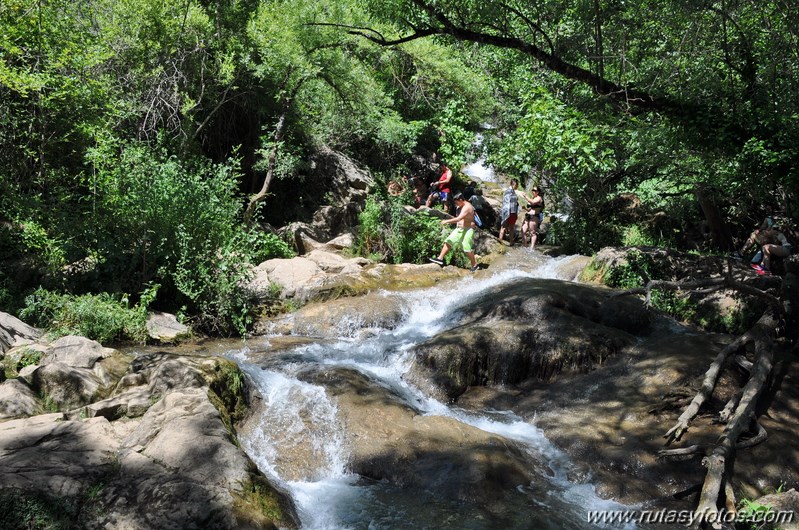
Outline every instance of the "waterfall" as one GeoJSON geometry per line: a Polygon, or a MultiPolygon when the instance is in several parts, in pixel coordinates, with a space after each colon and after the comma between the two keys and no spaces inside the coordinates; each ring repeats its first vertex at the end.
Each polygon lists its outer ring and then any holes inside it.
{"type": "MultiPolygon", "coordinates": [[[[354,338],[350,332],[336,340],[305,344],[263,363],[253,362],[247,348],[227,352],[254,380],[263,399],[262,424],[240,436],[244,448],[265,475],[284,485],[291,493],[297,506],[302,528],[316,530],[419,528],[496,528],[495,522],[482,520],[461,503],[438,498],[428,492],[410,491],[381,482],[369,481],[346,470],[347,452],[335,402],[321,386],[302,381],[296,376],[309,366],[344,367],[356,370],[391,390],[421,415],[444,416],[516,442],[539,461],[546,462],[551,472],[539,485],[519,488],[518,506],[509,507],[505,528],[602,528],[587,524],[586,514],[591,510],[630,508],[598,498],[591,483],[574,484],[569,478],[572,467],[567,456],[547,440],[540,428],[508,411],[466,411],[433,399],[407,383],[402,377],[412,362],[412,347],[451,327],[454,315],[475,296],[517,278],[558,278],[559,268],[571,259],[538,257],[530,270],[508,270],[489,276],[467,277],[448,287],[400,293],[384,292],[383,296],[399,298],[405,308],[405,320],[393,330],[381,329],[363,339],[354,338]],[[292,460],[292,454],[311,455],[299,460],[292,460]]],[[[258,337],[257,351],[268,351],[270,337],[258,337]]]]}
{"type": "MultiPolygon", "coordinates": [[[[492,166],[485,166],[486,159],[484,154],[480,154],[476,160],[466,165],[462,171],[467,176],[486,182],[496,182],[496,177],[492,166]]],[[[481,152],[482,150],[483,135],[478,133],[476,141],[473,147],[473,151],[481,152]]]]}

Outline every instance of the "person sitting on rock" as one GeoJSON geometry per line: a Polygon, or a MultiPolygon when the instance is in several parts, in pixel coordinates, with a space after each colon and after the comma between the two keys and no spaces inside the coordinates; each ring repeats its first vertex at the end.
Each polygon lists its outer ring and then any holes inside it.
{"type": "Polygon", "coordinates": [[[760,264],[752,264],[752,266],[759,275],[766,275],[771,274],[773,258],[784,258],[789,256],[792,252],[792,246],[784,234],[776,228],[769,228],[759,233],[759,238],[763,241],[762,252],[762,260],[760,264]]]}
{"type": "MultiPolygon", "coordinates": [[[[769,213],[759,227],[754,229],[742,246],[737,250],[731,254],[731,257],[737,260],[742,260],[744,256],[750,248],[756,244],[762,245],[763,241],[761,235],[763,232],[772,228],[776,227],[773,215],[769,213]]],[[[762,260],[762,255],[759,251],[752,259],[752,263],[758,264],[762,260]]]]}

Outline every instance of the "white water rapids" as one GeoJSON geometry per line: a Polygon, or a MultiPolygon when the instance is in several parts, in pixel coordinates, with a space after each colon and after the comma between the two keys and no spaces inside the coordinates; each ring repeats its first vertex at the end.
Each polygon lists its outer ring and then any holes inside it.
{"type": "Polygon", "coordinates": [[[346,443],[335,401],[328,396],[324,388],[300,380],[294,375],[306,366],[343,367],[357,370],[382,385],[390,388],[421,414],[447,416],[485,431],[519,442],[540,461],[546,462],[551,472],[533,487],[519,486],[518,504],[504,524],[517,528],[600,528],[587,523],[588,510],[615,510],[630,508],[598,498],[591,483],[574,483],[569,480],[570,464],[564,453],[550,443],[536,425],[507,411],[468,412],[432,399],[407,383],[402,377],[411,365],[411,348],[454,325],[451,317],[476,294],[519,277],[557,278],[562,267],[570,258],[547,258],[537,256],[528,271],[510,270],[495,274],[467,277],[448,286],[403,293],[384,292],[383,296],[400,297],[406,309],[404,321],[393,330],[375,330],[364,339],[360,326],[341,315],[339,340],[332,342],[304,344],[272,356],[267,366],[254,364],[251,351],[269,351],[270,337],[256,337],[244,348],[227,352],[254,380],[263,399],[265,410],[260,420],[262,425],[241,438],[244,448],[262,472],[288,489],[297,506],[302,528],[315,530],[421,528],[497,528],[496,524],[484,519],[480,513],[453,501],[440,500],[431,492],[407,491],[382,482],[368,481],[348,471],[346,443]],[[300,481],[287,476],[281,456],[294,447],[312,456],[300,481]]]}

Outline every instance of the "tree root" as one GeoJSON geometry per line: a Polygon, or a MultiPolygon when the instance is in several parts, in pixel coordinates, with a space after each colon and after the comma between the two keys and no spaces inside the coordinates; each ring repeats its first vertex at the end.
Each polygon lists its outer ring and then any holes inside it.
{"type": "MultiPolygon", "coordinates": [[[[738,439],[754,419],[757,400],[769,379],[773,363],[772,333],[776,326],[777,320],[771,311],[767,311],[754,327],[763,326],[754,340],[756,357],[750,378],[741,393],[741,397],[730,420],[712,451],[702,462],[708,469],[696,511],[697,521],[709,523],[715,529],[721,529],[717,504],[721,486],[727,487],[725,478],[727,467],[731,469],[738,439]]],[[[760,430],[754,439],[763,440],[760,430]]],[[[748,444],[750,440],[743,443],[748,444]]]]}
{"type": "Polygon", "coordinates": [[[752,327],[719,352],[706,372],[699,390],[673,426],[664,436],[667,445],[681,438],[702,407],[710,399],[722,368],[729,357],[751,343],[755,350],[754,362],[750,362],[741,354],[736,355],[735,363],[749,373],[749,379],[742,390],[731,398],[719,415],[719,420],[727,424],[717,442],[711,446],[698,445],[659,451],[657,457],[683,457],[706,453],[701,463],[707,470],[696,509],[694,528],[708,525],[717,530],[722,528],[719,511],[719,495],[723,494],[727,512],[735,513],[735,497],[731,481],[734,459],[736,450],[751,447],[764,441],[768,436],[766,430],[756,421],[755,412],[757,401],[769,381],[773,363],[773,344],[778,324],[787,309],[778,297],[734,279],[732,268],[728,265],[726,277],[697,280],[689,282],[648,281],[645,287],[621,292],[619,296],[627,294],[645,294],[647,307],[651,302],[652,289],[662,289],[675,291],[700,290],[710,291],[725,287],[765,300],[769,307],[752,327]],[[738,441],[742,435],[753,422],[757,432],[752,438],[738,441]]]}

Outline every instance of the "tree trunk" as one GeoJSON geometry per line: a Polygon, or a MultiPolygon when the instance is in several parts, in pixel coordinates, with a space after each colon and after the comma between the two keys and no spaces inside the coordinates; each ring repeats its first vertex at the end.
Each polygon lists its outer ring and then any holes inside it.
{"type": "Polygon", "coordinates": [[[695,185],[694,192],[707,221],[711,231],[713,241],[713,245],[717,250],[728,251],[733,250],[732,239],[730,231],[722,215],[713,199],[702,185],[695,185]]]}

